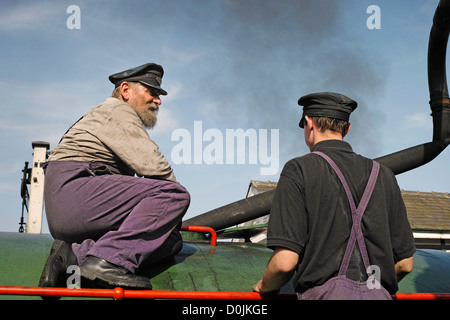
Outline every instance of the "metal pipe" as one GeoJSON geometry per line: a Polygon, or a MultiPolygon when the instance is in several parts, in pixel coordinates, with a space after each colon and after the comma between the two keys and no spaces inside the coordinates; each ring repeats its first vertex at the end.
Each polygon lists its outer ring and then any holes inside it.
{"type": "MultiPolygon", "coordinates": [[[[112,289],[84,289],[54,288],[32,287],[6,286],[0,286],[0,295],[37,296],[72,297],[101,298],[111,298],[116,300],[129,299],[197,299],[228,300],[296,300],[298,296],[294,293],[281,293],[274,295],[264,295],[254,292],[223,292],[201,291],[171,291],[149,290],[125,290],[119,287],[112,289]]],[[[450,293],[398,293],[392,296],[394,300],[450,300],[450,293]]]]}
{"type": "Polygon", "coordinates": [[[396,174],[402,173],[416,168],[427,163],[439,155],[448,145],[450,141],[450,101],[448,91],[446,76],[446,52],[450,29],[450,0],[441,0],[436,9],[430,34],[428,46],[428,82],[430,97],[430,106],[432,111],[433,123],[433,142],[423,144],[400,151],[375,159],[377,161],[387,166],[396,174]]]}
{"type": "Polygon", "coordinates": [[[450,300],[450,294],[448,293],[396,293],[398,294],[393,295],[393,299],[396,300],[450,300]]]}
{"type": "Polygon", "coordinates": [[[183,231],[190,231],[197,232],[210,233],[211,235],[211,246],[216,246],[217,244],[217,234],[215,230],[213,228],[204,226],[182,226],[180,230],[183,231]]]}
{"type": "Polygon", "coordinates": [[[450,143],[450,138],[448,139],[435,141],[419,145],[406,149],[381,157],[374,159],[376,161],[386,166],[392,170],[395,175],[400,174],[418,167],[423,165],[429,162],[438,156],[450,143]]]}
{"type": "Polygon", "coordinates": [[[428,83],[430,95],[430,107],[432,111],[433,123],[433,141],[450,138],[450,101],[448,91],[446,75],[446,55],[447,45],[450,29],[450,0],[440,0],[433,19],[433,24],[430,33],[428,51],[428,83]]]}
{"type": "Polygon", "coordinates": [[[272,190],[256,195],[249,198],[243,199],[218,208],[205,213],[187,220],[183,222],[183,226],[198,225],[207,226],[217,230],[225,229],[243,222],[251,220],[265,215],[269,213],[275,190],[272,190]]]}
{"type": "MultiPolygon", "coordinates": [[[[269,214],[271,205],[276,190],[271,190],[266,192],[222,206],[184,221],[182,226],[198,225],[207,226],[219,231],[262,216],[269,214]]],[[[396,174],[402,173],[425,164],[432,160],[450,144],[450,138],[445,140],[435,141],[413,147],[375,159],[375,160],[391,169],[396,174]]]]}
{"type": "Polygon", "coordinates": [[[276,295],[264,296],[255,292],[224,292],[202,291],[174,291],[152,290],[125,290],[119,287],[112,289],[84,289],[54,288],[32,287],[6,286],[0,286],[0,295],[38,296],[69,297],[104,298],[111,298],[116,300],[129,299],[203,299],[226,300],[264,300],[268,299],[272,300],[279,299],[297,299],[296,293],[281,293],[276,295]]]}

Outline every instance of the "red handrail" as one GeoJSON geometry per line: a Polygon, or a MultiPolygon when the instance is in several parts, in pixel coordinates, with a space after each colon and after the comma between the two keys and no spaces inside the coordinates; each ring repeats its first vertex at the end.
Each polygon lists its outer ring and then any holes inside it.
{"type": "MultiPolygon", "coordinates": [[[[103,298],[111,298],[116,300],[129,299],[202,299],[227,300],[296,300],[298,296],[294,293],[280,293],[276,295],[264,295],[254,292],[222,292],[200,291],[173,291],[151,290],[125,290],[119,287],[112,289],[80,289],[58,288],[36,287],[0,286],[0,295],[16,295],[39,296],[70,297],[103,298]]],[[[398,293],[393,296],[394,300],[450,300],[450,293],[398,293]]]]}
{"type": "Polygon", "coordinates": [[[450,293],[398,293],[394,295],[393,296],[394,300],[450,300],[450,293]]]}
{"type": "Polygon", "coordinates": [[[142,299],[203,299],[226,300],[252,300],[275,299],[296,299],[296,294],[292,293],[283,293],[273,296],[263,296],[255,292],[220,292],[198,291],[173,291],[151,290],[125,290],[119,287],[112,289],[86,289],[82,288],[78,289],[60,288],[36,287],[0,286],[0,295],[20,295],[43,296],[65,297],[112,298],[116,300],[141,298],[142,299]]]}
{"type": "Polygon", "coordinates": [[[217,236],[216,232],[213,228],[204,226],[182,226],[181,229],[181,231],[192,231],[199,232],[210,233],[211,235],[211,244],[212,246],[216,246],[217,244],[217,236]]]}

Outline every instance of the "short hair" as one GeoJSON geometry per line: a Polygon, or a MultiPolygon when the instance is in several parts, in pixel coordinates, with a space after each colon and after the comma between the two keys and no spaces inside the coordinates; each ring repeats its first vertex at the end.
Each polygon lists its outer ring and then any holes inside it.
{"type": "MultiPolygon", "coordinates": [[[[111,97],[119,99],[121,99],[121,96],[120,85],[116,87],[113,91],[111,97]]],[[[135,85],[140,84],[137,82],[128,82],[127,80],[127,82],[130,86],[131,87],[133,88],[135,85]]]]}
{"type": "Polygon", "coordinates": [[[348,129],[349,123],[348,121],[333,118],[323,117],[311,117],[320,132],[324,132],[327,130],[329,130],[340,133],[341,133],[344,137],[348,129]]]}

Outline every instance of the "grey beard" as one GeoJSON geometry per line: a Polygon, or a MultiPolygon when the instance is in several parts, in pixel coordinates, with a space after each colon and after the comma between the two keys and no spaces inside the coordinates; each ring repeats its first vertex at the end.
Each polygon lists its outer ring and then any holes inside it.
{"type": "Polygon", "coordinates": [[[146,104],[148,108],[152,107],[157,109],[155,111],[151,111],[147,109],[143,111],[136,111],[143,124],[147,129],[151,129],[156,125],[157,119],[157,114],[158,108],[155,103],[146,104]]]}

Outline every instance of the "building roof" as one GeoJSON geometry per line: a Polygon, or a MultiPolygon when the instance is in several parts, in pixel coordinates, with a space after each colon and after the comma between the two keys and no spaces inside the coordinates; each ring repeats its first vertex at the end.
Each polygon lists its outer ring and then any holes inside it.
{"type": "Polygon", "coordinates": [[[276,188],[277,184],[277,182],[265,181],[257,181],[251,180],[249,185],[247,197],[249,195],[250,191],[252,191],[253,188],[256,188],[257,192],[257,194],[272,190],[276,188]]]}
{"type": "MultiPolygon", "coordinates": [[[[450,232],[450,194],[448,193],[427,192],[411,191],[401,190],[402,195],[407,212],[409,222],[413,231],[444,232],[450,232]]],[[[256,194],[265,192],[276,188],[277,182],[250,181],[249,190],[257,190],[256,194]]]]}
{"type": "Polygon", "coordinates": [[[409,221],[412,229],[416,231],[450,231],[450,194],[448,193],[425,192],[401,190],[403,199],[406,207],[409,221]]]}

